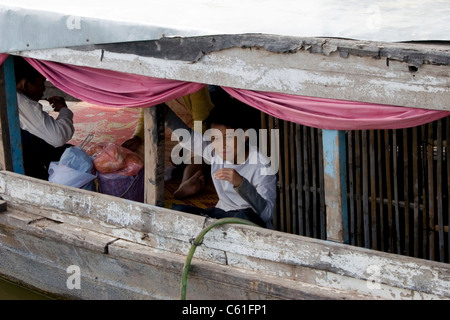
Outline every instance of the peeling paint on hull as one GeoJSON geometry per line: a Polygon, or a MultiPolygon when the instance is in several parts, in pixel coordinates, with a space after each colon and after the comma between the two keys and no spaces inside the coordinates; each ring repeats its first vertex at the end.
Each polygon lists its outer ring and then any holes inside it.
{"type": "MultiPolygon", "coordinates": [[[[197,235],[208,221],[201,217],[72,188],[52,184],[5,171],[0,171],[0,195],[7,203],[7,210],[0,214],[0,274],[26,283],[41,290],[69,298],[94,299],[178,299],[183,264],[190,246],[190,239],[197,235]],[[68,275],[67,268],[72,265],[80,266],[83,290],[69,290],[66,285],[68,275]]],[[[249,226],[224,225],[210,231],[196,252],[189,277],[188,298],[197,299],[445,299],[450,299],[450,265],[401,256],[249,226]]]]}

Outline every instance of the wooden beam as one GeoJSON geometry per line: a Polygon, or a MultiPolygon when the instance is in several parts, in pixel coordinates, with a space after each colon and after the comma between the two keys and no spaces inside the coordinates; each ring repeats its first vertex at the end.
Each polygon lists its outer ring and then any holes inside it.
{"type": "Polygon", "coordinates": [[[251,37],[236,36],[232,37],[221,36],[168,39],[126,44],[103,45],[28,51],[18,53],[32,58],[62,62],[69,62],[78,65],[138,74],[159,78],[194,82],[268,92],[279,92],[305,96],[346,100],[419,108],[450,111],[450,81],[448,77],[450,66],[450,58],[447,44],[402,43],[398,44],[318,38],[291,38],[279,37],[275,39],[263,35],[251,37]]]}
{"type": "Polygon", "coordinates": [[[144,109],[144,124],[145,132],[144,136],[145,144],[145,199],[145,203],[160,206],[164,206],[164,123],[164,105],[158,105],[144,109]]]}
{"type": "Polygon", "coordinates": [[[3,169],[23,174],[24,173],[20,126],[19,121],[15,80],[14,71],[14,61],[13,56],[9,56],[0,68],[0,108],[1,130],[0,164],[3,169]]]}
{"type": "Polygon", "coordinates": [[[327,240],[348,243],[348,237],[347,186],[345,136],[345,131],[327,130],[322,130],[323,148],[324,175],[326,215],[327,219],[326,225],[327,231],[327,240]]]}

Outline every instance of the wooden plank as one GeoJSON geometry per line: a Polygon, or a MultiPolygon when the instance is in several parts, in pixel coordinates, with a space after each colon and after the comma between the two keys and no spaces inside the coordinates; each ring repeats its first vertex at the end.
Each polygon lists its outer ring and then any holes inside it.
{"type": "MultiPolygon", "coordinates": [[[[274,216],[273,223],[275,230],[279,230],[281,224],[280,221],[280,216],[283,210],[281,204],[281,198],[280,191],[281,193],[280,182],[280,169],[282,169],[281,162],[281,148],[278,148],[279,155],[278,153],[280,167],[277,173],[277,194],[276,213],[274,216]]],[[[272,130],[278,129],[275,124],[275,118],[269,115],[267,117],[267,121],[269,136],[270,142],[272,138],[272,130]]],[[[274,151],[274,150],[271,149],[270,151],[271,157],[274,151]]]]}
{"type": "Polygon", "coordinates": [[[443,201],[443,183],[442,179],[443,171],[443,134],[442,125],[444,120],[442,119],[437,121],[437,141],[436,145],[437,149],[436,176],[436,187],[437,208],[439,231],[438,230],[439,246],[439,251],[440,261],[443,262],[445,261],[445,249],[444,224],[443,201]]]}
{"type": "Polygon", "coordinates": [[[356,223],[355,200],[355,188],[354,184],[355,184],[354,174],[356,169],[354,165],[354,144],[353,131],[348,131],[347,136],[347,161],[349,176],[348,174],[349,194],[349,218],[350,222],[349,225],[349,229],[350,245],[356,245],[356,223]]]}
{"type": "Polygon", "coordinates": [[[396,151],[391,149],[394,147],[390,143],[390,135],[388,130],[384,130],[385,152],[386,176],[386,183],[387,205],[388,212],[389,246],[389,252],[394,252],[394,243],[393,220],[394,214],[393,216],[392,193],[392,176],[391,167],[392,157],[396,155],[396,151]]]}
{"type": "Polygon", "coordinates": [[[364,246],[363,235],[364,230],[363,225],[363,218],[362,201],[362,197],[361,193],[362,189],[361,180],[362,180],[361,157],[361,147],[362,149],[360,138],[360,131],[354,131],[355,139],[355,165],[356,169],[355,172],[356,194],[356,208],[357,214],[356,218],[357,224],[356,229],[357,241],[357,245],[360,247],[364,246]]]}
{"type": "MultiPolygon", "coordinates": [[[[253,271],[236,268],[231,272],[227,266],[218,265],[194,258],[190,268],[186,290],[187,299],[192,300],[202,299],[206,300],[225,299],[239,300],[256,299],[328,299],[327,296],[332,296],[339,299],[348,299],[349,294],[342,290],[328,290],[323,287],[286,279],[281,281],[275,276],[267,275],[261,278],[261,273],[253,271]],[[224,274],[228,277],[220,276],[224,274]]],[[[142,250],[142,246],[126,241],[120,240],[113,243],[110,247],[110,255],[121,259],[125,259],[139,265],[143,265],[148,270],[152,268],[161,270],[159,279],[153,276],[154,272],[139,272],[138,277],[142,279],[142,286],[149,282],[148,277],[153,278],[152,286],[172,299],[178,299],[179,282],[181,278],[180,271],[183,267],[184,257],[153,249],[142,250]],[[170,283],[165,283],[166,279],[170,279],[170,283]]],[[[360,295],[363,300],[364,295],[360,295]]]]}
{"type": "Polygon", "coordinates": [[[450,196],[448,195],[450,192],[450,116],[446,116],[446,151],[447,173],[447,212],[447,222],[448,220],[447,233],[448,251],[447,253],[449,261],[450,261],[450,196]]]}
{"type": "Polygon", "coordinates": [[[347,178],[347,171],[346,162],[347,164],[346,153],[347,155],[345,140],[345,131],[338,131],[338,142],[339,148],[338,155],[339,153],[340,187],[341,211],[342,220],[343,226],[342,225],[343,231],[344,243],[348,243],[348,201],[347,178]]]}
{"type": "Polygon", "coordinates": [[[415,257],[419,257],[419,222],[419,170],[418,163],[419,151],[418,132],[418,128],[414,127],[412,130],[412,159],[413,173],[412,177],[413,197],[413,238],[414,246],[413,251],[415,257]]]}
{"type": "MultiPolygon", "coordinates": [[[[437,231],[438,232],[440,228],[439,225],[436,225],[434,229],[434,231],[437,231]]],[[[444,226],[444,232],[448,232],[449,230],[449,226],[444,226]]]]}
{"type": "MultiPolygon", "coordinates": [[[[3,240],[0,249],[0,273],[16,279],[50,293],[55,293],[67,299],[179,299],[181,273],[185,259],[184,255],[157,249],[134,242],[103,235],[97,232],[80,228],[69,224],[59,223],[45,219],[34,219],[25,224],[27,213],[15,212],[13,216],[0,215],[0,233],[3,240]],[[79,282],[81,291],[66,286],[70,275],[68,266],[78,267],[80,274],[79,282]]],[[[297,269],[295,278],[281,277],[265,272],[263,278],[261,271],[247,268],[223,265],[201,259],[196,256],[191,265],[188,284],[188,299],[253,299],[379,299],[368,292],[358,292],[350,288],[341,289],[321,283],[306,282],[308,278],[301,276],[301,268],[297,269]]],[[[333,279],[346,284],[348,277],[336,275],[333,279]]],[[[239,256],[230,252],[232,265],[239,256]]],[[[405,290],[393,288],[398,295],[405,290]]],[[[361,288],[365,285],[365,280],[359,280],[361,288]]],[[[284,265],[277,262],[278,268],[284,269],[284,265]]]]}
{"type": "Polygon", "coordinates": [[[295,132],[295,125],[293,122],[289,122],[289,135],[290,163],[290,181],[291,201],[290,205],[291,215],[290,221],[292,233],[298,234],[297,226],[298,226],[297,220],[298,214],[297,209],[297,201],[296,196],[297,192],[296,187],[296,158],[297,156],[295,146],[295,139],[296,141],[295,132]]]}
{"type": "Polygon", "coordinates": [[[421,209],[421,215],[422,231],[421,238],[423,258],[428,259],[429,255],[428,248],[428,233],[427,226],[428,222],[427,217],[428,213],[427,212],[428,201],[427,192],[427,166],[426,153],[427,149],[426,130],[426,126],[422,125],[420,128],[420,142],[420,160],[421,170],[422,201],[420,211],[421,209]]]}
{"type": "Polygon", "coordinates": [[[371,249],[378,250],[378,242],[377,235],[378,237],[377,226],[377,220],[376,187],[376,170],[377,164],[375,153],[375,143],[374,130],[369,130],[369,160],[370,182],[370,206],[371,228],[371,244],[372,242],[371,249]]]}
{"type": "Polygon", "coordinates": [[[328,240],[348,243],[348,228],[347,209],[346,164],[345,135],[343,131],[329,130],[322,130],[324,171],[325,203],[327,210],[326,232],[328,240]]]}
{"type": "MultiPolygon", "coordinates": [[[[286,169],[284,165],[282,165],[284,162],[284,149],[285,147],[282,138],[280,137],[280,167],[278,171],[279,191],[279,222],[277,230],[284,231],[286,227],[285,223],[286,219],[285,217],[286,213],[286,205],[285,182],[284,173],[286,169]]],[[[273,117],[274,123],[274,127],[278,128],[283,133],[282,123],[284,122],[273,117]]]]}
{"type": "Polygon", "coordinates": [[[363,130],[361,140],[362,138],[362,194],[363,200],[362,198],[363,208],[363,217],[364,221],[363,225],[364,237],[364,245],[367,249],[371,247],[370,230],[370,216],[368,199],[369,195],[369,186],[368,188],[369,180],[369,167],[367,139],[367,130],[363,130]]]}
{"type": "Polygon", "coordinates": [[[316,162],[317,164],[316,155],[316,147],[317,141],[316,143],[317,134],[316,136],[317,129],[313,128],[310,128],[311,150],[311,161],[310,159],[312,178],[312,200],[313,198],[312,204],[313,226],[313,238],[319,238],[319,234],[318,208],[317,195],[318,197],[317,190],[317,173],[316,162]]]}
{"type": "Polygon", "coordinates": [[[326,239],[326,218],[325,195],[324,175],[323,142],[323,131],[319,128],[317,138],[318,136],[318,161],[320,185],[320,209],[321,233],[320,238],[324,240],[326,239]]]}
{"type": "Polygon", "coordinates": [[[144,127],[145,155],[146,153],[144,170],[145,174],[145,203],[147,203],[159,206],[164,206],[164,154],[164,110],[163,104],[144,109],[144,127]]]}
{"type": "Polygon", "coordinates": [[[291,206],[290,195],[290,160],[289,139],[290,135],[289,134],[289,126],[288,121],[283,121],[283,134],[284,140],[283,138],[284,158],[284,186],[285,208],[285,212],[284,219],[285,227],[284,231],[291,233],[291,209],[290,204],[291,206]]]}
{"type": "Polygon", "coordinates": [[[410,209],[409,190],[409,162],[408,133],[408,129],[402,129],[403,135],[403,171],[404,203],[404,219],[405,229],[404,238],[405,246],[404,244],[405,250],[405,254],[409,256],[410,254],[410,222],[409,213],[410,209]]]}
{"type": "Polygon", "coordinates": [[[303,140],[301,126],[300,124],[295,124],[295,133],[296,137],[295,141],[296,143],[296,152],[297,186],[297,196],[298,208],[297,212],[298,216],[298,225],[299,235],[305,235],[304,216],[304,201],[303,174],[304,172],[303,159],[302,138],[303,140]]]}
{"type": "Polygon", "coordinates": [[[385,164],[383,161],[383,151],[386,150],[386,146],[383,142],[381,132],[381,130],[377,130],[377,160],[378,166],[377,164],[378,172],[377,176],[378,186],[378,196],[379,200],[378,204],[379,208],[379,224],[380,228],[379,230],[380,250],[386,251],[385,244],[385,232],[384,228],[385,224],[384,213],[384,198],[385,198],[384,194],[383,189],[386,185],[385,180],[386,173],[385,164]]]}
{"type": "Polygon", "coordinates": [[[399,189],[398,180],[399,169],[398,167],[399,163],[400,147],[397,142],[397,136],[398,130],[393,130],[393,150],[394,154],[393,159],[393,166],[394,188],[394,193],[395,213],[395,217],[396,239],[396,245],[397,253],[400,254],[401,252],[401,240],[400,219],[399,196],[399,189]]]}
{"type": "Polygon", "coordinates": [[[199,55],[205,55],[209,53],[240,47],[245,44],[245,48],[258,47],[274,54],[288,53],[292,54],[303,50],[317,54],[330,55],[334,52],[341,54],[343,59],[351,55],[376,59],[385,58],[391,58],[386,63],[401,61],[412,63],[416,65],[421,65],[425,63],[436,65],[450,65],[446,45],[434,45],[406,43],[376,43],[364,41],[327,38],[309,38],[260,34],[234,34],[232,35],[221,35],[189,37],[165,37],[157,40],[145,41],[133,41],[122,43],[104,44],[74,47],[76,50],[89,51],[95,48],[110,52],[134,54],[145,57],[151,57],[169,60],[192,62],[200,59],[199,55]]]}
{"type": "MultiPolygon", "coordinates": [[[[132,201],[122,199],[102,194],[71,188],[67,188],[44,181],[37,181],[28,177],[0,170],[0,196],[8,202],[8,207],[14,209],[33,212],[49,219],[110,235],[171,251],[187,253],[191,244],[187,240],[198,234],[204,226],[206,218],[132,201]],[[159,234],[160,229],[165,229],[163,235],[159,234]]],[[[226,263],[223,253],[209,251],[207,255],[219,263],[226,263]]],[[[198,250],[198,256],[203,257],[203,250],[198,250]]]]}
{"type": "Polygon", "coordinates": [[[207,38],[205,51],[194,44],[200,42],[202,37],[165,39],[164,42],[175,42],[175,45],[167,46],[161,40],[139,43],[142,48],[154,47],[152,51],[147,49],[137,50],[127,43],[122,44],[123,50],[116,50],[110,47],[92,46],[85,48],[64,48],[30,51],[20,53],[39,59],[61,62],[71,61],[79,65],[139,74],[159,78],[203,83],[270,92],[281,92],[316,97],[329,98],[422,108],[449,110],[450,95],[448,74],[449,62],[447,45],[401,44],[366,42],[340,39],[276,37],[275,41],[270,35],[246,35],[220,36],[216,35],[207,38]],[[182,62],[178,57],[192,57],[196,59],[182,62]],[[191,54],[175,48],[185,46],[191,54]],[[163,43],[166,48],[165,53],[160,52],[163,43]],[[170,55],[177,54],[178,58],[170,59],[170,55]],[[229,42],[226,46],[220,46],[221,42],[229,42]],[[271,51],[275,43],[278,49],[271,51]],[[349,83],[354,90],[348,90],[349,83]],[[245,41],[244,47],[241,41],[245,41]]]}
{"type": "Polygon", "coordinates": [[[435,234],[431,230],[433,230],[435,223],[435,204],[434,181],[434,147],[433,123],[430,123],[426,126],[428,127],[427,134],[427,157],[428,189],[428,197],[429,201],[428,206],[428,220],[427,229],[430,230],[429,236],[429,257],[431,260],[435,260],[435,234]]]}
{"type": "Polygon", "coordinates": [[[310,212],[311,214],[310,194],[309,161],[310,149],[308,146],[308,128],[305,126],[303,126],[303,158],[304,180],[305,202],[304,212],[305,220],[305,232],[306,236],[310,237],[312,236],[311,229],[310,212]]]}
{"type": "MultiPolygon", "coordinates": [[[[449,298],[448,286],[450,282],[448,264],[389,254],[346,245],[283,233],[277,231],[247,226],[226,225],[212,229],[204,240],[204,244],[197,249],[196,255],[200,263],[213,264],[222,271],[213,276],[250,272],[252,279],[272,279],[274,284],[287,286],[301,295],[304,283],[341,292],[348,290],[354,293],[367,294],[373,298],[404,299],[431,297],[449,298]],[[369,266],[377,266],[380,272],[374,278],[380,285],[380,290],[373,290],[366,285],[373,280],[374,274],[370,272],[369,266]],[[220,252],[228,258],[218,262],[216,252],[220,252]]],[[[206,222],[203,218],[145,204],[133,202],[88,191],[65,187],[26,177],[17,180],[20,175],[9,172],[0,172],[0,192],[2,197],[13,201],[12,207],[21,207],[42,216],[58,212],[58,220],[75,228],[85,228],[95,233],[107,235],[113,239],[120,238],[133,242],[137,250],[124,250],[128,256],[113,256],[110,241],[101,242],[99,248],[108,245],[107,255],[102,249],[95,252],[100,256],[85,255],[89,242],[83,242],[83,232],[75,232],[77,236],[67,241],[50,241],[50,237],[41,237],[45,242],[36,242],[36,237],[26,232],[21,232],[17,242],[11,234],[20,231],[8,227],[8,218],[0,214],[0,233],[8,236],[8,240],[24,249],[21,257],[37,256],[36,262],[55,261],[52,257],[58,256],[57,261],[64,264],[71,259],[81,259],[93,274],[111,266],[115,272],[107,273],[116,279],[116,283],[122,284],[126,274],[133,274],[129,281],[137,280],[132,284],[148,284],[144,279],[150,277],[159,284],[161,277],[168,274],[160,271],[156,278],[143,262],[155,259],[186,254],[190,238],[198,234],[206,222]],[[80,227],[74,217],[84,217],[90,222],[80,227]],[[178,239],[178,246],[166,246],[174,238],[178,239]],[[146,237],[155,240],[143,243],[142,232],[146,233],[146,237]],[[66,254],[76,249],[69,243],[76,244],[77,248],[74,255],[66,254]],[[27,244],[33,247],[31,256],[27,244]]],[[[9,250],[1,246],[0,271],[5,265],[5,257],[17,262],[19,250],[14,251],[14,255],[8,255],[9,250]]],[[[209,292],[205,283],[202,292],[209,292]]],[[[174,268],[181,265],[174,260],[174,268]]],[[[191,264],[195,268],[197,259],[191,264]]],[[[26,227],[29,223],[20,223],[26,227]]]]}

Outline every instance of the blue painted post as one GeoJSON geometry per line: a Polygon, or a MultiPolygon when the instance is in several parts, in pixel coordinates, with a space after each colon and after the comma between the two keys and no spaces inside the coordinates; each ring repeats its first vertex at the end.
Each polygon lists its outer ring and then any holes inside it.
{"type": "Polygon", "coordinates": [[[345,135],[345,131],[329,130],[322,130],[323,149],[325,197],[326,212],[327,240],[344,243],[348,243],[348,227],[347,194],[346,150],[345,135]]]}
{"type": "Polygon", "coordinates": [[[9,131],[10,147],[12,166],[12,171],[18,173],[24,174],[23,159],[20,128],[17,101],[16,85],[14,71],[14,60],[13,56],[9,56],[5,61],[3,65],[5,85],[6,107],[7,118],[9,131]]]}

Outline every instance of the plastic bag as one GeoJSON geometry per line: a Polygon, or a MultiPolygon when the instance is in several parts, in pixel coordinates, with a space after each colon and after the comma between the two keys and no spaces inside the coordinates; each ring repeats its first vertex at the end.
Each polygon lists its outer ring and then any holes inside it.
{"type": "Polygon", "coordinates": [[[86,152],[93,158],[93,163],[94,167],[99,173],[104,174],[112,173],[125,176],[135,176],[143,168],[144,164],[141,158],[135,153],[130,150],[111,142],[105,143],[93,144],[86,152]]]}
{"type": "MultiPolygon", "coordinates": [[[[83,148],[92,137],[90,134],[83,143],[78,146],[73,146],[66,149],[62,155],[59,162],[51,162],[49,168],[49,181],[55,183],[80,188],[85,187],[97,177],[93,174],[94,168],[92,158],[85,152],[83,148]]],[[[87,189],[92,190],[89,186],[87,189]]]]}
{"type": "Polygon", "coordinates": [[[92,174],[94,168],[92,159],[85,151],[75,145],[66,149],[62,155],[59,162],[51,162],[49,168],[49,181],[51,182],[65,185],[80,188],[84,186],[96,178],[96,175],[92,174]]]}
{"type": "Polygon", "coordinates": [[[62,165],[69,167],[78,171],[90,173],[93,168],[93,163],[92,159],[85,151],[78,147],[74,146],[66,149],[62,155],[59,162],[62,165]]]}
{"type": "Polygon", "coordinates": [[[96,178],[96,175],[89,173],[79,171],[67,166],[62,165],[58,162],[51,162],[49,168],[49,181],[55,183],[78,188],[84,188],[89,190],[93,190],[93,186],[88,188],[84,186],[86,186],[96,178]]]}

